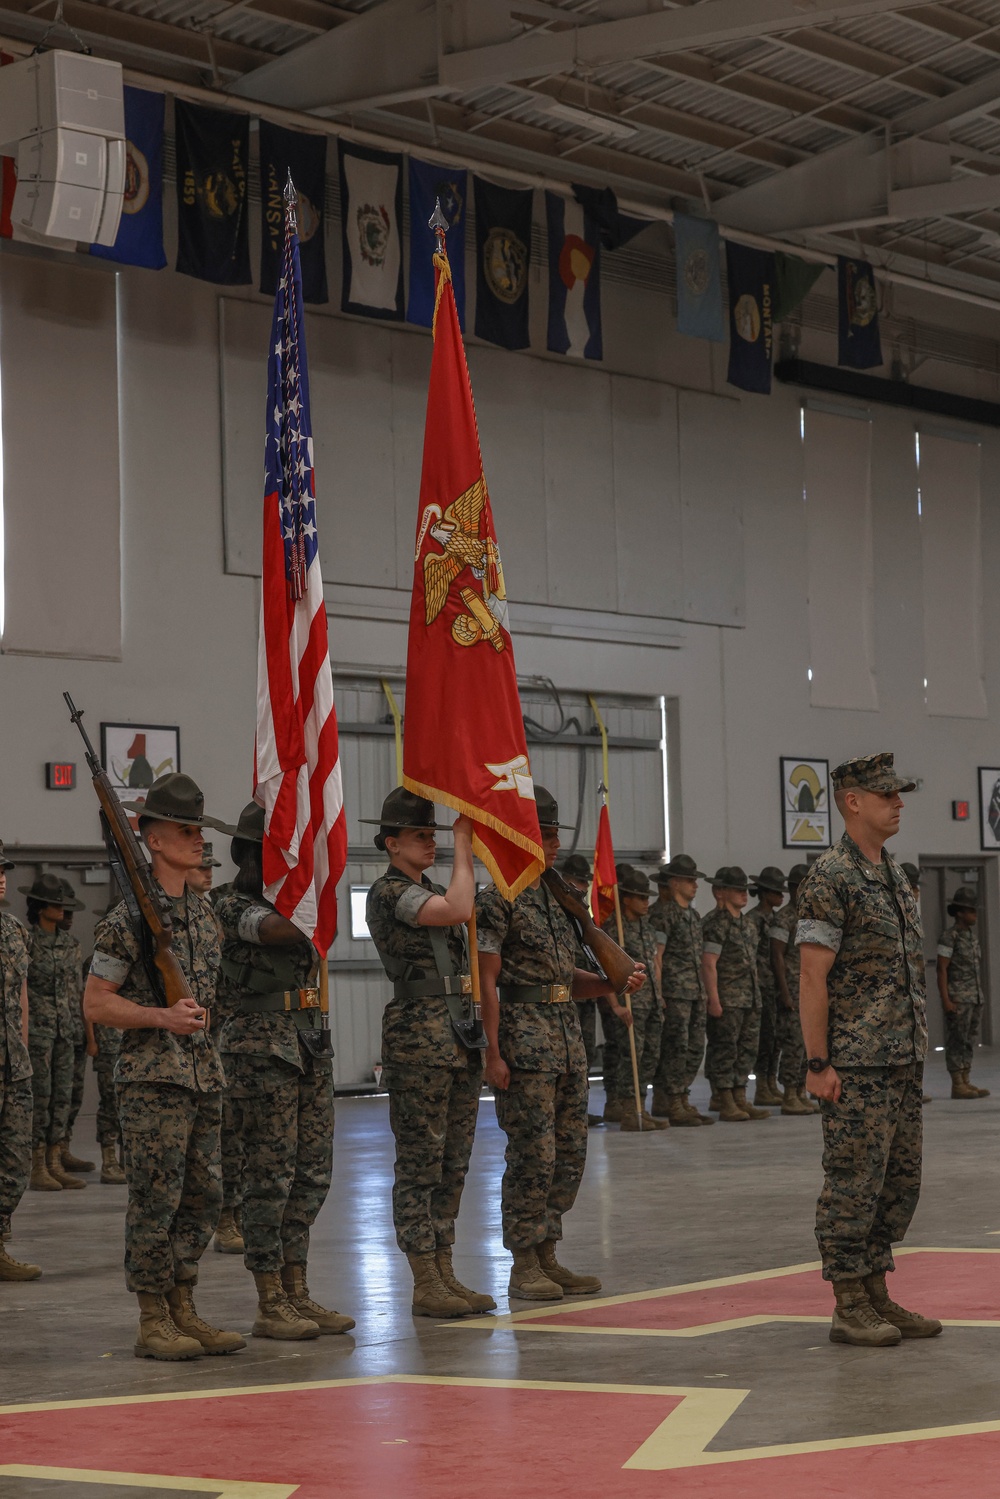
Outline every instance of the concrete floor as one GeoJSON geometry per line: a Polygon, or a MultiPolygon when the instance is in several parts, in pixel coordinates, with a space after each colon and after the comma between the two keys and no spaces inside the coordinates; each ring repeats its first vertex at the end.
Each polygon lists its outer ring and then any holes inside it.
{"type": "MultiPolygon", "coordinates": [[[[813,1211],[819,1180],[820,1124],[816,1116],[639,1136],[593,1128],[585,1184],[567,1226],[564,1260],[603,1277],[603,1296],[625,1296],[620,1306],[594,1316],[621,1331],[520,1330],[506,1320],[508,1259],[499,1239],[498,1185],[503,1152],[491,1102],[485,1100],[455,1248],[458,1275],[498,1299],[498,1320],[457,1325],[410,1317],[408,1268],[394,1245],[389,1200],[393,1153],[385,1098],[339,1101],[334,1189],[314,1232],[310,1279],[317,1298],[357,1317],[356,1334],[296,1345],[251,1340],[241,1355],[173,1366],[134,1359],[135,1300],[125,1293],[120,1258],[125,1189],[90,1184],[84,1194],[27,1194],[14,1222],[13,1253],[43,1264],[40,1282],[0,1285],[0,1499],[135,1499],[191,1493],[178,1475],[215,1475],[207,1492],[260,1497],[265,1489],[224,1486],[219,1474],[257,1476],[247,1443],[263,1416],[241,1399],[149,1407],[166,1394],[375,1378],[380,1400],[395,1391],[418,1430],[423,1417],[414,1402],[440,1386],[475,1394],[464,1451],[487,1449],[500,1409],[510,1454],[539,1436],[517,1404],[524,1381],[604,1389],[600,1405],[563,1409],[545,1436],[545,1461],[559,1460],[567,1485],[539,1476],[519,1485],[522,1494],[606,1495],[737,1496],[761,1493],[763,1469],[745,1449],[759,1449],[769,1471],[787,1444],[830,1444],[805,1470],[798,1446],[764,1485],[772,1495],[786,1492],[781,1472],[815,1495],[891,1498],[893,1492],[995,1494],[1000,1480],[978,1489],[979,1455],[962,1459],[962,1483],[941,1485],[940,1461],[956,1476],[953,1432],[921,1441],[923,1430],[987,1422],[992,1472],[1000,1452],[1000,1299],[984,1312],[980,1269],[993,1261],[946,1254],[922,1258],[921,1309],[934,1313],[936,1288],[949,1295],[946,1317],[980,1325],[948,1327],[941,1338],[880,1353],[832,1346],[822,1321],[777,1321],[684,1337],[656,1335],[656,1298],[629,1302],[631,1294],[814,1262],[813,1211]],[[193,1448],[168,1466],[155,1457],[147,1432],[130,1456],[121,1413],[208,1411],[217,1408],[209,1464],[193,1448]],[[623,1466],[681,1398],[708,1412],[696,1440],[680,1431],[679,1456],[644,1448],[639,1472],[623,1466]],[[664,1394],[656,1413],[614,1420],[607,1437],[594,1437],[596,1409],[625,1411],[646,1392],[664,1394]],[[51,1405],[87,1400],[85,1439],[51,1405]],[[911,1443],[860,1447],[857,1438],[916,1433],[911,1443]],[[512,1382],[509,1410],[495,1388],[464,1384],[470,1380],[512,1382]],[[115,1474],[175,1476],[162,1490],[155,1479],[107,1481],[115,1474]],[[378,1383],[388,1376],[420,1376],[436,1384],[378,1383]],[[682,1457],[704,1447],[713,1466],[699,1466],[682,1457]],[[871,1464],[881,1453],[892,1459],[885,1472],[871,1464]]],[[[943,1250],[993,1250],[1000,1275],[997,1122],[1000,1111],[1000,1057],[983,1050],[973,1075],[995,1095],[979,1103],[951,1102],[940,1056],[929,1067],[924,1191],[908,1244],[943,1250]]],[[[396,1437],[379,1440],[364,1477],[323,1480],[281,1471],[274,1493],[352,1497],[393,1488],[399,1499],[433,1488],[441,1499],[453,1493],[420,1466],[378,1471],[396,1437]]],[[[203,1262],[198,1307],[213,1321],[248,1333],[254,1309],[253,1285],[239,1258],[208,1251],[203,1262]]],[[[354,1436],[334,1436],[326,1472],[335,1475],[357,1433],[382,1417],[363,1405],[352,1416],[354,1436]]],[[[455,1468],[455,1493],[515,1493],[511,1478],[471,1482],[469,1465],[455,1468]]],[[[732,1319],[734,1291],[708,1290],[704,1322],[732,1319]]],[[[543,1309],[516,1301],[510,1308],[534,1323],[543,1309]]],[[[84,1116],[73,1144],[82,1154],[92,1128],[84,1116]]],[[[823,1289],[813,1313],[828,1314],[823,1289]]]]}

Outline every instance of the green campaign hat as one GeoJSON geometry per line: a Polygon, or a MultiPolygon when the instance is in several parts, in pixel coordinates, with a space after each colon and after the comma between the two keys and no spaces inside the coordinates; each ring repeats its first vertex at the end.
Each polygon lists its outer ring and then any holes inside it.
{"type": "Polygon", "coordinates": [[[808,873],[809,865],[800,863],[795,865],[790,869],[787,880],[789,889],[797,887],[805,878],[808,873]]]}
{"type": "Polygon", "coordinates": [[[563,828],[568,831],[573,829],[559,822],[559,811],[557,801],[547,789],[536,784],[534,790],[539,823],[541,829],[552,828],[563,828]]]}
{"type": "Polygon", "coordinates": [[[918,866],[911,862],[904,862],[901,866],[909,881],[912,887],[919,885],[921,877],[921,872],[918,866]]]}
{"type": "Polygon", "coordinates": [[[213,857],[214,851],[212,842],[203,841],[201,868],[221,868],[221,862],[213,857]]]}
{"type": "Polygon", "coordinates": [[[393,789],[384,799],[380,818],[359,818],[360,823],[384,827],[415,829],[420,828],[438,829],[442,826],[435,821],[433,802],[400,786],[393,789]]]}
{"type": "Polygon", "coordinates": [[[124,807],[142,817],[184,825],[210,826],[229,832],[224,824],[204,814],[204,795],[193,779],[183,773],[173,772],[156,779],[148,791],[144,801],[123,801],[124,807]]]}
{"type": "MultiPolygon", "coordinates": [[[[242,809],[236,826],[217,824],[220,830],[230,834],[234,838],[238,838],[248,842],[262,842],[264,836],[265,814],[264,808],[255,801],[251,801],[242,809]]],[[[211,853],[213,849],[211,843],[205,843],[204,852],[211,853]]],[[[205,863],[203,856],[203,868],[205,863]]]]}
{"type": "Polygon", "coordinates": [[[765,866],[758,876],[752,876],[750,882],[755,889],[777,893],[783,893],[787,889],[785,878],[780,869],[774,866],[765,866]]]}
{"type": "Polygon", "coordinates": [[[62,879],[60,882],[62,886],[64,895],[66,899],[65,909],[70,910],[81,910],[85,909],[85,903],[77,898],[74,888],[68,880],[62,879]]]}
{"type": "Polygon", "coordinates": [[[42,905],[47,905],[64,909],[75,908],[76,903],[72,899],[68,900],[64,883],[60,877],[50,873],[42,873],[37,875],[32,885],[18,888],[20,892],[42,905]]]}
{"type": "Polygon", "coordinates": [[[683,853],[672,856],[671,860],[659,866],[656,876],[657,883],[663,885],[673,878],[692,879],[707,878],[706,874],[698,869],[693,858],[683,853]]]}
{"type": "Polygon", "coordinates": [[[858,789],[879,794],[915,790],[916,783],[899,776],[894,769],[894,755],[888,751],[845,761],[832,771],[833,790],[858,789]]]}
{"type": "Polygon", "coordinates": [[[712,889],[730,889],[747,891],[749,887],[748,877],[742,868],[738,866],[724,866],[719,868],[712,880],[712,889]]]}
{"type": "Polygon", "coordinates": [[[624,895],[632,895],[642,897],[648,897],[652,891],[649,879],[645,872],[638,869],[631,865],[622,863],[616,867],[620,893],[624,895]]]}
{"type": "Polygon", "coordinates": [[[564,859],[559,867],[559,872],[567,879],[590,883],[592,879],[592,872],[590,864],[586,857],[581,854],[571,854],[564,859]]]}
{"type": "Polygon", "coordinates": [[[956,909],[966,909],[977,910],[979,902],[977,889],[972,886],[960,886],[949,901],[947,909],[949,914],[954,914],[956,909]]]}
{"type": "Polygon", "coordinates": [[[0,869],[5,870],[16,867],[14,862],[7,858],[2,840],[0,840],[0,869]]]}

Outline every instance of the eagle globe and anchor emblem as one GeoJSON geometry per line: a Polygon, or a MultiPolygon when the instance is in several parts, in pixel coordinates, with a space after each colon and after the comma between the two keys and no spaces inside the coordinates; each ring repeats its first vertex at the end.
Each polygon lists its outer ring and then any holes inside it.
{"type": "Polygon", "coordinates": [[[498,653],[505,649],[508,614],[505,585],[498,543],[493,536],[479,534],[488,494],[484,475],[445,509],[435,502],[424,507],[417,538],[416,561],[428,533],[443,550],[427,552],[423,562],[425,621],[429,627],[439,616],[447,603],[452,586],[464,569],[468,568],[479,587],[463,586],[458,592],[464,608],[452,621],[451,634],[457,644],[467,648],[487,640],[498,653]]]}

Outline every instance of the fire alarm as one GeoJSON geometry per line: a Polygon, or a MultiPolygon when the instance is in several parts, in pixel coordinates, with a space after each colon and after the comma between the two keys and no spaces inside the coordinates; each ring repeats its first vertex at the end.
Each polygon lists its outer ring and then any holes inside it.
{"type": "Polygon", "coordinates": [[[969,820],[970,812],[970,803],[966,800],[953,800],[951,804],[953,820],[961,822],[969,820]]]}

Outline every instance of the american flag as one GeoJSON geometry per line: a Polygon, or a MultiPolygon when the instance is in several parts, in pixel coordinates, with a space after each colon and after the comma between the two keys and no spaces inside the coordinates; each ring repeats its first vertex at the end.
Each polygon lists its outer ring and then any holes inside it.
{"type": "Polygon", "coordinates": [[[265,894],[278,911],[302,930],[325,957],[337,931],[336,887],[346,865],[347,835],[324,598],[317,539],[314,473],[295,199],[290,177],[286,202],[282,272],[276,294],[268,368],[263,525],[262,599],[258,660],[255,799],[265,807],[263,862],[265,894]]]}

